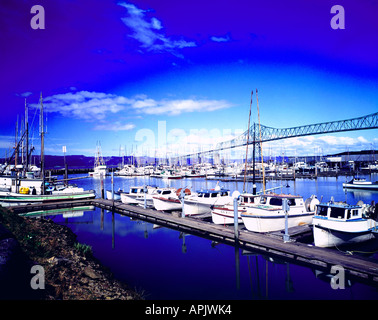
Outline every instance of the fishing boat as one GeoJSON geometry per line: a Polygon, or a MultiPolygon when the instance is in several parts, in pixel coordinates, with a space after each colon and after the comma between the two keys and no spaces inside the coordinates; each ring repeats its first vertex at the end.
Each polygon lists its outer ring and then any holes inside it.
{"type": "Polygon", "coordinates": [[[93,190],[86,191],[81,188],[77,188],[73,187],[58,191],[53,191],[49,194],[30,194],[30,189],[29,191],[25,188],[20,189],[20,193],[13,192],[9,191],[0,191],[0,205],[4,206],[23,205],[35,203],[41,203],[61,201],[77,200],[90,199],[95,198],[95,191],[93,190]]]}
{"type": "MultiPolygon", "coordinates": [[[[181,192],[182,188],[180,188],[175,192],[173,193],[165,191],[161,192],[160,195],[152,197],[154,206],[156,210],[163,211],[183,210],[182,209],[182,205],[179,199],[179,196],[181,192]]],[[[185,189],[184,191],[187,196],[191,195],[191,191],[189,189],[185,189]]]]}
{"type": "Polygon", "coordinates": [[[273,194],[263,194],[259,199],[259,203],[246,208],[246,209],[241,215],[242,220],[247,230],[255,232],[270,232],[282,230],[285,228],[285,212],[283,208],[283,203],[284,199],[288,199],[289,210],[287,214],[288,222],[288,228],[305,224],[310,224],[319,200],[314,196],[304,201],[302,196],[287,194],[273,194]]]}
{"type": "Polygon", "coordinates": [[[377,190],[378,192],[378,181],[373,182],[371,181],[366,181],[366,179],[360,178],[355,178],[349,181],[350,182],[343,183],[343,188],[365,189],[368,190],[377,190]]]}
{"type": "Polygon", "coordinates": [[[322,247],[333,247],[348,244],[363,242],[374,238],[377,231],[377,224],[378,204],[367,205],[360,201],[355,205],[351,205],[344,202],[334,202],[332,199],[330,202],[318,204],[317,209],[312,221],[315,246],[322,247]]]}
{"type": "Polygon", "coordinates": [[[121,192],[120,194],[121,198],[121,202],[127,204],[135,204],[141,203],[135,199],[137,199],[137,197],[144,196],[145,190],[146,189],[146,194],[151,194],[156,188],[157,187],[147,186],[134,186],[130,188],[129,193],[121,192]]]}
{"type": "MultiPolygon", "coordinates": [[[[215,205],[211,211],[212,219],[213,223],[222,225],[229,224],[234,224],[234,207],[233,202],[222,205],[215,205]]],[[[255,195],[250,193],[244,193],[240,195],[240,199],[238,203],[238,223],[242,223],[241,213],[246,211],[247,207],[252,205],[256,205],[259,201],[259,195],[255,195]]]]}
{"type": "Polygon", "coordinates": [[[97,146],[97,150],[95,154],[94,171],[88,173],[90,177],[91,176],[96,178],[100,177],[104,177],[108,174],[108,170],[103,158],[101,148],[101,146],[98,142],[97,146]]]}
{"type": "Polygon", "coordinates": [[[230,191],[227,189],[221,188],[218,183],[217,186],[213,189],[200,190],[196,192],[196,193],[184,198],[184,210],[185,216],[199,215],[202,214],[211,213],[211,207],[217,205],[223,205],[231,202],[232,198],[230,195],[230,191]]]}

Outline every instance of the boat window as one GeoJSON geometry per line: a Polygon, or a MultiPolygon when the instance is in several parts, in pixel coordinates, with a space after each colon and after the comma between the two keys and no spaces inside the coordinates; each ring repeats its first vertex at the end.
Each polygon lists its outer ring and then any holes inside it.
{"type": "Polygon", "coordinates": [[[162,192],[163,195],[168,194],[170,194],[170,191],[168,190],[166,190],[162,192]]]}
{"type": "Polygon", "coordinates": [[[267,202],[267,198],[266,197],[262,197],[260,200],[260,204],[266,204],[267,202]]]}
{"type": "Polygon", "coordinates": [[[217,197],[219,195],[217,193],[213,193],[212,192],[211,197],[217,197]]]}
{"type": "Polygon", "coordinates": [[[288,205],[291,206],[295,206],[296,205],[295,200],[296,199],[291,198],[293,199],[288,199],[288,205]]]}
{"type": "Polygon", "coordinates": [[[227,192],[223,192],[222,191],[221,196],[227,196],[229,194],[227,192]]]}
{"type": "Polygon", "coordinates": [[[131,189],[131,193],[137,193],[138,189],[131,189]]]}
{"type": "Polygon", "coordinates": [[[204,196],[205,198],[209,198],[210,196],[210,194],[209,193],[205,193],[204,196]]]}
{"type": "Polygon", "coordinates": [[[270,202],[269,204],[271,205],[278,206],[282,206],[282,199],[280,198],[272,198],[271,197],[270,202]]]}
{"type": "Polygon", "coordinates": [[[331,208],[330,217],[334,218],[343,219],[345,214],[345,210],[346,209],[342,208],[333,207],[331,208]]]}
{"type": "Polygon", "coordinates": [[[357,217],[358,215],[358,210],[354,209],[355,210],[350,210],[352,211],[352,215],[353,217],[357,217]]]}
{"type": "Polygon", "coordinates": [[[328,207],[324,206],[317,206],[317,215],[322,216],[327,216],[328,207]]]}

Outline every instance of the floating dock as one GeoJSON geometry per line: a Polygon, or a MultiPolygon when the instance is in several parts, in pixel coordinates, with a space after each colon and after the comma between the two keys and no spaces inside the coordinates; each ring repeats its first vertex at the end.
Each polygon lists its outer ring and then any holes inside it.
{"type": "MultiPolygon", "coordinates": [[[[334,266],[340,266],[344,268],[346,277],[353,278],[357,278],[361,281],[371,283],[378,285],[378,263],[369,259],[359,256],[349,255],[343,252],[330,249],[317,247],[296,241],[287,242],[283,242],[282,233],[278,232],[267,234],[256,233],[246,230],[239,225],[238,233],[238,237],[235,237],[234,226],[229,226],[217,225],[213,223],[199,219],[188,217],[183,218],[173,214],[126,204],[116,201],[101,199],[90,199],[56,203],[36,204],[21,206],[8,207],[9,210],[18,214],[33,211],[72,207],[86,205],[92,205],[127,216],[187,233],[210,239],[214,241],[236,246],[242,249],[279,257],[293,263],[309,266],[316,269],[320,269],[328,271],[334,266]]],[[[310,226],[303,226],[289,229],[289,234],[294,237],[311,231],[310,226]]]]}

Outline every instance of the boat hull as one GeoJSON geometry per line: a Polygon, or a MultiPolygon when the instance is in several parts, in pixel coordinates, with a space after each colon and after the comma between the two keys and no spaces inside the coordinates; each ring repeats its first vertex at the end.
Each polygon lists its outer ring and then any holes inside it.
{"type": "MultiPolygon", "coordinates": [[[[285,214],[280,214],[273,215],[271,214],[265,215],[245,214],[241,214],[242,220],[247,230],[260,233],[277,231],[285,229],[285,214]]],[[[311,223],[314,212],[310,212],[312,213],[292,214],[288,214],[288,228],[311,223]]]]}
{"type": "Polygon", "coordinates": [[[153,197],[153,203],[156,210],[163,211],[182,210],[182,205],[178,199],[171,198],[157,197],[153,197]]]}
{"type": "Polygon", "coordinates": [[[355,221],[334,221],[325,219],[313,218],[313,228],[314,242],[315,246],[322,247],[332,247],[363,242],[374,238],[374,234],[372,232],[374,222],[371,220],[360,219],[355,221]]]}
{"type": "MultiPolygon", "coordinates": [[[[234,224],[234,210],[230,208],[224,207],[216,207],[211,211],[212,217],[212,219],[213,223],[221,225],[230,224],[234,224]]],[[[238,223],[242,223],[241,213],[245,211],[243,210],[238,210],[238,223]]]]}
{"type": "Polygon", "coordinates": [[[47,195],[23,195],[15,193],[7,192],[0,192],[0,203],[2,206],[23,205],[35,203],[40,203],[53,202],[73,200],[79,200],[90,199],[95,198],[95,192],[66,193],[47,195]]]}

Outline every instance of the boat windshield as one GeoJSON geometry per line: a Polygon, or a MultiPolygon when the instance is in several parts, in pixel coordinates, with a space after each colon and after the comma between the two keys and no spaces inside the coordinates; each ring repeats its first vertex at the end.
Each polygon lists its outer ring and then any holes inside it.
{"type": "Polygon", "coordinates": [[[343,219],[345,215],[345,208],[337,207],[331,207],[330,217],[332,218],[343,219]]]}
{"type": "Polygon", "coordinates": [[[328,207],[326,206],[319,206],[318,204],[316,214],[320,216],[327,216],[328,207]]]}

